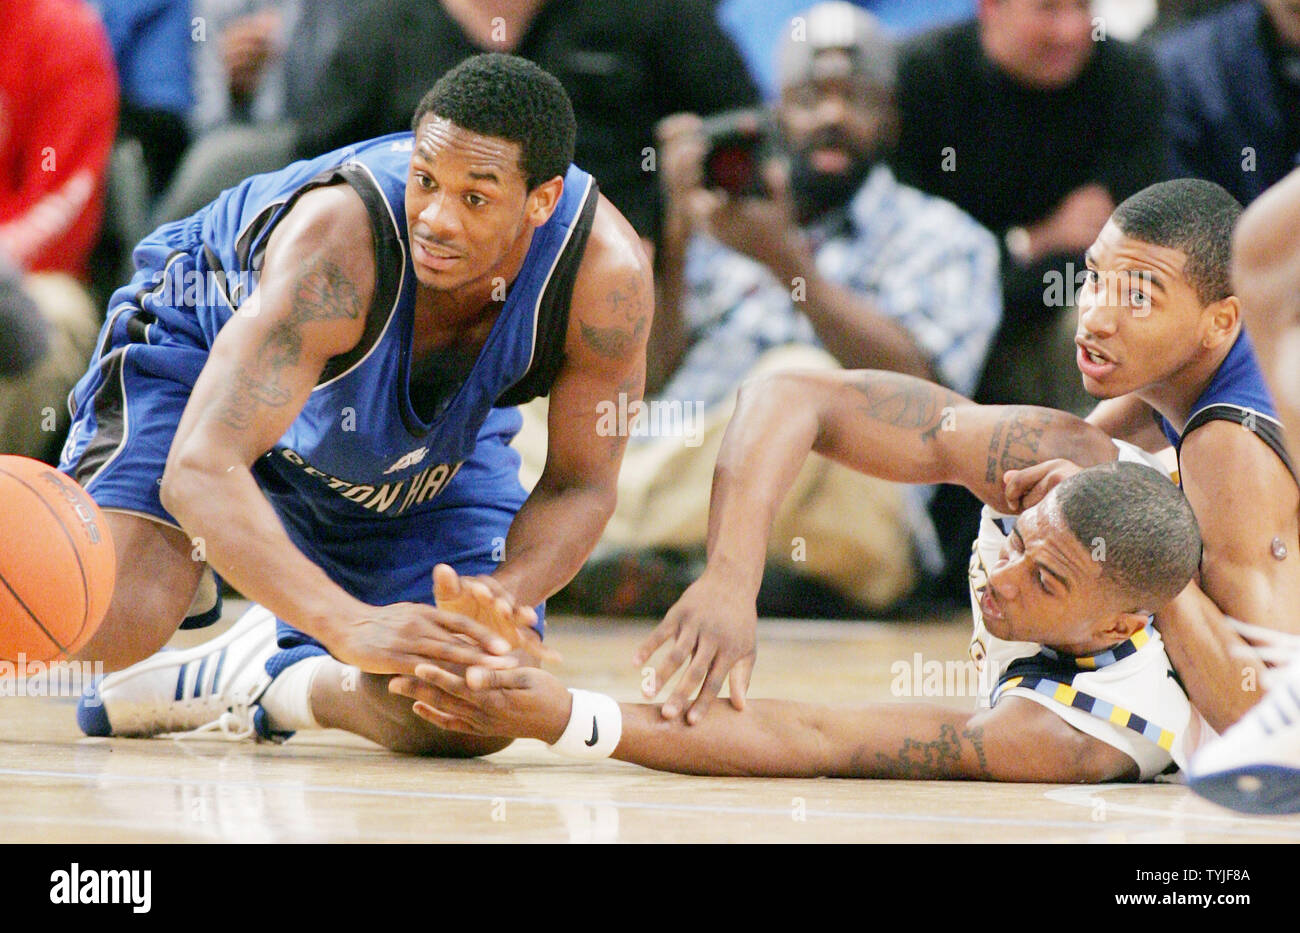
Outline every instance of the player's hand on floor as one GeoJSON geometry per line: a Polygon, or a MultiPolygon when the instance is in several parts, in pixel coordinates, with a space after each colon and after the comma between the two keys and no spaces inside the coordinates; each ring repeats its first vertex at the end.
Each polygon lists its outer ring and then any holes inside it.
{"type": "Polygon", "coordinates": [[[466,670],[462,676],[435,665],[420,665],[412,677],[395,677],[390,682],[389,691],[414,700],[413,710],[419,716],[444,729],[477,735],[540,739],[548,743],[556,742],[565,731],[571,712],[571,695],[555,677],[537,668],[524,667],[502,670],[476,666],[466,670]]]}
{"type": "Polygon", "coordinates": [[[661,708],[663,717],[672,720],[685,712],[687,724],[694,724],[704,717],[729,674],[730,702],[738,710],[743,710],[756,653],[756,609],[753,597],[745,588],[724,577],[707,571],[684,592],[634,655],[634,663],[640,668],[661,646],[672,646],[656,666],[650,681],[643,679],[643,692],[647,698],[653,698],[684,664],[687,669],[661,708]]]}
{"type": "Polygon", "coordinates": [[[365,672],[379,674],[413,674],[417,666],[431,662],[465,666],[476,665],[495,668],[514,667],[520,662],[509,654],[515,646],[480,622],[465,615],[418,603],[398,603],[385,606],[369,606],[356,616],[336,626],[322,641],[334,657],[365,672]]]}
{"type": "Polygon", "coordinates": [[[1081,467],[1071,461],[1063,459],[1050,459],[1025,469],[1009,470],[1004,473],[1004,491],[1005,497],[1015,513],[1023,512],[1040,502],[1054,487],[1067,478],[1081,471],[1081,467]]]}
{"type": "Polygon", "coordinates": [[[533,659],[534,664],[543,659],[555,661],[560,659],[556,652],[543,646],[532,627],[537,623],[537,613],[533,607],[520,605],[509,591],[496,579],[488,575],[462,576],[447,564],[437,564],[434,569],[433,579],[435,604],[441,609],[469,617],[508,641],[521,660],[533,659]]]}

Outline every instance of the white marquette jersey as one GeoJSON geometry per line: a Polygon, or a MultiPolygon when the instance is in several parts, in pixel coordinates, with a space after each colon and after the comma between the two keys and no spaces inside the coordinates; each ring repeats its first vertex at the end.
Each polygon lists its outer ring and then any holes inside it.
{"type": "MultiPolygon", "coordinates": [[[[970,588],[974,629],[969,651],[979,673],[979,706],[989,708],[1006,696],[1021,696],[1050,709],[1075,728],[1124,752],[1138,764],[1143,781],[1176,767],[1184,768],[1192,753],[1214,733],[1194,710],[1173,671],[1160,636],[1150,622],[1127,640],[1106,651],[1078,658],[1035,643],[1005,641],[992,635],[985,626],[980,603],[988,581],[987,568],[995,564],[1016,519],[1002,515],[985,506],[970,565],[970,588]]],[[[1119,459],[1143,463],[1169,474],[1153,457],[1125,442],[1115,441],[1120,451],[1119,459]]]]}

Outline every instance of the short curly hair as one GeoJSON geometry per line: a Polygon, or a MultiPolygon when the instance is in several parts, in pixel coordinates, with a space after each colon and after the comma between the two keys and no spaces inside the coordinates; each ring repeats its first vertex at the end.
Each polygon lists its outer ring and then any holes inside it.
{"type": "Polygon", "coordinates": [[[1196,574],[1202,553],[1202,541],[1195,514],[1180,488],[1165,475],[1148,466],[1131,462],[1111,462],[1085,469],[1063,481],[1055,490],[1057,501],[1071,534],[1102,563],[1102,576],[1142,608],[1152,612],[1177,595],[1196,574]]]}
{"type": "Polygon", "coordinates": [[[1221,186],[1205,180],[1182,178],[1156,184],[1142,190],[1122,202],[1111,216],[1123,235],[1154,245],[1182,251],[1188,256],[1182,275],[1195,290],[1203,307],[1233,295],[1230,273],[1233,232],[1243,209],[1240,203],[1221,186]]]}
{"type": "Polygon", "coordinates": [[[499,53],[485,53],[466,59],[444,74],[422,98],[411,122],[414,131],[429,113],[447,120],[463,130],[507,140],[521,146],[520,164],[528,191],[554,177],[564,175],[573,158],[576,124],[571,102],[559,80],[535,64],[517,56],[499,53]]]}

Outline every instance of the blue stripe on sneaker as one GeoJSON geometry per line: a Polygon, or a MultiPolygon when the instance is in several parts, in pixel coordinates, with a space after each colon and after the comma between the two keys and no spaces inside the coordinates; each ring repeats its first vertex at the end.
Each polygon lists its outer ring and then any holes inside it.
{"type": "Polygon", "coordinates": [[[218,689],[220,676],[228,648],[226,645],[219,653],[212,678],[212,692],[215,693],[218,689]]]}
{"type": "Polygon", "coordinates": [[[184,694],[184,684],[186,672],[188,667],[188,663],[182,665],[178,673],[178,677],[174,695],[174,701],[180,701],[184,694]]]}
{"type": "Polygon", "coordinates": [[[204,675],[208,661],[208,657],[204,656],[198,668],[193,691],[193,698],[198,699],[203,691],[204,682],[204,675]]]}

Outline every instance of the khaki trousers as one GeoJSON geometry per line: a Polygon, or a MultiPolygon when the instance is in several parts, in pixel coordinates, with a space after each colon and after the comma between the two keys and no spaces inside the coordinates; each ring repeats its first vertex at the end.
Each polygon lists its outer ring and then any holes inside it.
{"type": "Polygon", "coordinates": [[[94,347],[99,328],[98,316],[90,294],[78,281],[68,275],[55,273],[36,273],[24,277],[23,287],[36,304],[48,325],[48,348],[45,357],[32,369],[21,376],[0,378],[0,452],[38,458],[50,451],[56,435],[61,436],[68,427],[67,395],[84,372],[94,347]]]}

